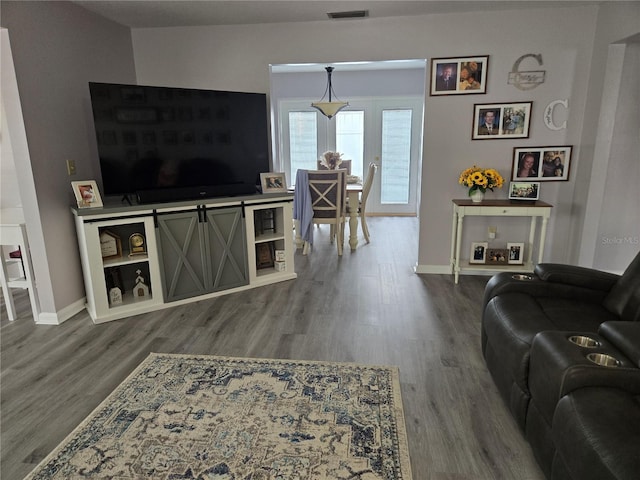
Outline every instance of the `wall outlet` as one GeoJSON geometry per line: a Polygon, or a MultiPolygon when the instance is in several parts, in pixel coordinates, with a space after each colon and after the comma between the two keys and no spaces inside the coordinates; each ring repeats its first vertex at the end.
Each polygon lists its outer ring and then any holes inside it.
{"type": "Polygon", "coordinates": [[[490,239],[494,239],[496,238],[497,230],[497,226],[489,226],[488,229],[488,238],[490,239]]]}
{"type": "Polygon", "coordinates": [[[73,160],[67,159],[66,162],[67,171],[69,176],[75,175],[76,173],[76,168],[75,161],[73,160]]]}

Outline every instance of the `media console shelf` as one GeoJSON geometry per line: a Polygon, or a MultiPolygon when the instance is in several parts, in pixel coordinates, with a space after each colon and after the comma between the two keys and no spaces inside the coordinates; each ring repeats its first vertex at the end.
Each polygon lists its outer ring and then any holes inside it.
{"type": "Polygon", "coordinates": [[[458,283],[460,271],[471,271],[488,273],[505,270],[524,271],[522,270],[533,271],[534,266],[532,258],[532,251],[536,236],[537,218],[542,218],[538,248],[538,263],[542,262],[547,225],[550,215],[552,205],[539,201],[484,200],[480,203],[475,203],[470,200],[457,199],[452,201],[453,205],[451,252],[451,266],[455,283],[458,283]],[[528,242],[525,246],[526,259],[523,265],[502,265],[498,266],[478,264],[471,264],[465,267],[461,267],[461,245],[464,220],[464,216],[509,217],[518,216],[531,217],[531,222],[528,242]]]}
{"type": "Polygon", "coordinates": [[[295,278],[292,209],[293,196],[289,194],[266,194],[210,199],[198,201],[129,206],[117,205],[98,208],[73,208],[81,258],[86,294],[86,307],[94,323],[100,323],[295,278]],[[273,221],[273,228],[267,232],[255,232],[256,216],[267,210],[273,221]],[[272,258],[272,265],[256,257],[256,251],[275,255],[276,250],[285,260],[272,258]]]}

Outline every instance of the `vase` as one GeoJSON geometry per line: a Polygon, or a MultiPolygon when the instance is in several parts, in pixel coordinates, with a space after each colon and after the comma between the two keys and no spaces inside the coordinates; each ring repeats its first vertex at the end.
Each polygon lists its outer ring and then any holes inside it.
{"type": "Polygon", "coordinates": [[[480,190],[475,190],[470,193],[471,202],[476,203],[481,203],[484,197],[484,193],[480,190]]]}

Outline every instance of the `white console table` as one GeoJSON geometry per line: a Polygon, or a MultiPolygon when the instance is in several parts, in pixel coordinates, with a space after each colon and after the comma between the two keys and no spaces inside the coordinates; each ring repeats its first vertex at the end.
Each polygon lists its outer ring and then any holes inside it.
{"type": "Polygon", "coordinates": [[[539,201],[484,200],[480,203],[475,203],[470,200],[457,199],[452,201],[453,205],[451,252],[451,265],[455,283],[458,283],[460,271],[493,272],[500,270],[524,270],[533,271],[534,264],[532,260],[533,248],[536,238],[537,219],[541,218],[537,264],[541,262],[543,257],[547,226],[551,211],[552,205],[539,201]],[[470,264],[461,268],[461,244],[464,221],[465,216],[508,217],[518,216],[523,217],[532,217],[528,242],[525,246],[526,258],[523,265],[498,266],[478,264],[470,264]]]}

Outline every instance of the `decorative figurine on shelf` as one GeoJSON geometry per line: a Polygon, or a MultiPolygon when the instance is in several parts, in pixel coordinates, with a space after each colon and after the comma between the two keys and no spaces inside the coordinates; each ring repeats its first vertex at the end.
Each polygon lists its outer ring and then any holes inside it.
{"type": "Polygon", "coordinates": [[[146,255],[147,251],[146,250],[146,244],[144,236],[140,233],[135,233],[130,236],[129,241],[129,245],[130,251],[129,256],[142,255],[146,255]]]}
{"type": "Polygon", "coordinates": [[[114,287],[109,290],[109,302],[111,306],[121,305],[123,302],[122,293],[120,288],[118,287],[114,287]]]}
{"type": "Polygon", "coordinates": [[[123,286],[120,268],[118,267],[112,267],[105,270],[106,279],[105,277],[108,293],[108,297],[110,306],[122,305],[123,301],[123,286]]]}
{"type": "Polygon", "coordinates": [[[144,279],[141,275],[141,270],[136,270],[137,275],[133,289],[133,293],[135,300],[139,300],[148,299],[150,291],[148,286],[144,283],[144,279]]]}

